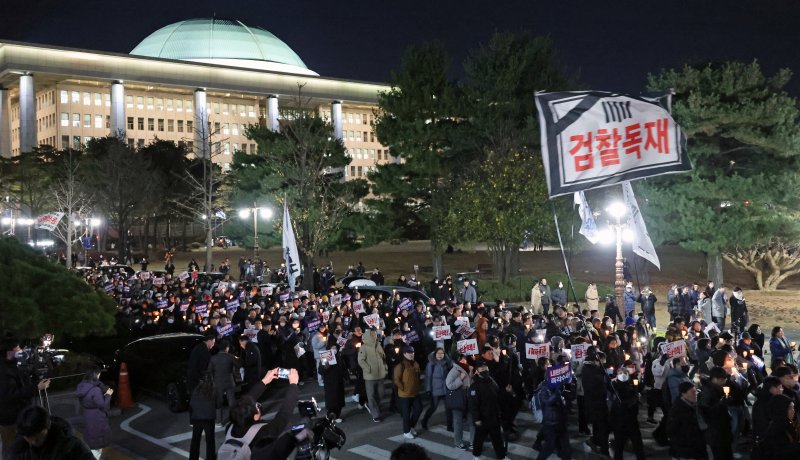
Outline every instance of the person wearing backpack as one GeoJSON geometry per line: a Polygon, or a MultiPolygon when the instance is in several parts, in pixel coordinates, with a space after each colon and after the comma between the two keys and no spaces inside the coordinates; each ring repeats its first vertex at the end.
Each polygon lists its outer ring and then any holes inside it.
{"type": "Polygon", "coordinates": [[[200,442],[201,437],[205,433],[206,443],[206,460],[213,460],[216,458],[215,435],[216,396],[215,391],[214,378],[210,372],[206,372],[191,395],[190,402],[190,422],[193,428],[190,449],[189,460],[199,460],[200,442]]]}
{"type": "Polygon", "coordinates": [[[273,419],[269,421],[261,420],[261,406],[257,401],[268,385],[277,378],[279,369],[277,368],[266,373],[262,380],[255,382],[247,394],[238,400],[231,412],[231,425],[226,432],[226,438],[217,455],[217,460],[265,460],[288,458],[298,443],[310,435],[306,428],[296,435],[287,431],[298,399],[299,391],[298,387],[299,375],[296,369],[290,369],[288,380],[289,384],[283,397],[281,407],[273,419]]]}

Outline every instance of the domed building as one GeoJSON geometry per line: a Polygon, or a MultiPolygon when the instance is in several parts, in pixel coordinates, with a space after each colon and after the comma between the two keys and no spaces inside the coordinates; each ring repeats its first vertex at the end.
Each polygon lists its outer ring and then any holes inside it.
{"type": "Polygon", "coordinates": [[[235,150],[255,154],[258,146],[244,136],[247,125],[262,124],[274,130],[280,130],[285,108],[314,110],[333,123],[335,135],[343,140],[353,161],[345,172],[347,178],[364,177],[376,164],[389,161],[388,149],[376,141],[373,128],[378,93],[389,89],[387,85],[324,77],[311,70],[292,48],[267,30],[235,20],[216,18],[187,19],[164,26],[147,36],[128,54],[76,49],[28,43],[0,41],[0,155],[11,156],[44,144],[60,149],[83,146],[88,140],[113,134],[135,147],[144,146],[156,139],[171,140],[184,145],[198,156],[208,155],[208,149],[221,153],[213,158],[227,168],[235,150]],[[302,103],[298,96],[302,86],[302,103]]]}

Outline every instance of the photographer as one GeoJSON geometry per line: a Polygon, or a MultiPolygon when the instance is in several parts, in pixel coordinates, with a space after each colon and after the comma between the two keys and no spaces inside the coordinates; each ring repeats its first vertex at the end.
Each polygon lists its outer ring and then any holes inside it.
{"type": "Polygon", "coordinates": [[[277,368],[266,373],[262,380],[255,382],[247,394],[239,400],[231,411],[231,417],[232,425],[226,433],[226,440],[220,450],[220,454],[226,449],[245,443],[249,445],[253,459],[264,459],[287,458],[295,448],[298,442],[306,439],[309,435],[309,430],[304,430],[296,435],[286,431],[290,424],[290,418],[297,404],[299,390],[297,384],[300,378],[297,370],[291,369],[288,376],[289,385],[282,399],[282,403],[278,412],[272,420],[266,421],[261,420],[261,407],[257,400],[265,390],[267,385],[279,377],[279,369],[277,368]]]}
{"type": "Polygon", "coordinates": [[[0,352],[3,359],[0,365],[0,432],[3,448],[2,457],[7,458],[8,451],[17,433],[15,424],[19,415],[23,409],[31,404],[31,400],[39,391],[47,389],[50,383],[50,379],[45,379],[34,385],[30,379],[30,375],[26,374],[18,365],[17,356],[21,351],[18,340],[9,337],[0,344],[0,352]]]}

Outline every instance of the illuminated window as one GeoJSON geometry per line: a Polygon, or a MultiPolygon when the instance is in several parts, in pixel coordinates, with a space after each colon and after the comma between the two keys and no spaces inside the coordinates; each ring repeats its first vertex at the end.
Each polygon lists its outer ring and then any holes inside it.
{"type": "Polygon", "coordinates": [[[147,109],[149,110],[153,110],[154,108],[154,98],[152,97],[147,97],[147,109]]]}
{"type": "Polygon", "coordinates": [[[103,128],[103,116],[101,115],[95,115],[94,118],[94,127],[97,128],[103,128]]]}
{"type": "Polygon", "coordinates": [[[183,101],[182,99],[178,99],[175,101],[176,105],[176,109],[178,112],[182,112],[183,110],[183,101]]]}
{"type": "Polygon", "coordinates": [[[166,99],[167,111],[173,111],[173,99],[169,98],[166,99]]]}
{"type": "Polygon", "coordinates": [[[137,108],[141,110],[144,109],[144,97],[142,96],[137,96],[136,100],[137,104],[137,108]]]}
{"type": "Polygon", "coordinates": [[[229,113],[229,107],[227,103],[223,103],[222,106],[222,114],[224,115],[228,115],[229,113]]]}
{"type": "Polygon", "coordinates": [[[155,105],[156,105],[156,109],[160,111],[163,111],[164,107],[164,99],[162,98],[156,98],[155,105]]]}
{"type": "Polygon", "coordinates": [[[101,106],[102,104],[102,97],[100,93],[94,93],[94,105],[97,106],[101,106]]]}
{"type": "Polygon", "coordinates": [[[232,123],[232,135],[238,135],[239,133],[238,124],[234,123],[233,125],[232,123]]]}
{"type": "Polygon", "coordinates": [[[74,103],[80,103],[80,93],[76,91],[72,91],[71,96],[71,102],[74,103]]]}
{"type": "Polygon", "coordinates": [[[61,90],[60,93],[60,101],[63,105],[64,104],[69,102],[69,96],[68,91],[64,90],[61,90]]]}
{"type": "Polygon", "coordinates": [[[133,108],[133,96],[126,96],[126,107],[129,108],[133,108]]]}
{"type": "Polygon", "coordinates": [[[84,92],[83,95],[83,105],[91,105],[91,97],[90,93],[86,92],[84,92]]]}
{"type": "Polygon", "coordinates": [[[62,112],[61,115],[61,126],[64,127],[68,127],[69,125],[69,114],[65,112],[62,112]]]}

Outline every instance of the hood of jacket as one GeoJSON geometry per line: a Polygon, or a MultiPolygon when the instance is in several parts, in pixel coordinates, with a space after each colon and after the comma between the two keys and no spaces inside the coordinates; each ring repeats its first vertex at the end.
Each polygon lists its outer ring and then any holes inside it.
{"type": "Polygon", "coordinates": [[[377,331],[371,329],[365,330],[362,335],[362,339],[364,346],[369,347],[375,347],[377,343],[377,331]]]}
{"type": "Polygon", "coordinates": [[[77,385],[76,393],[79,398],[84,398],[92,389],[96,388],[100,388],[102,394],[105,391],[101,382],[97,381],[93,381],[83,380],[77,385]]]}

